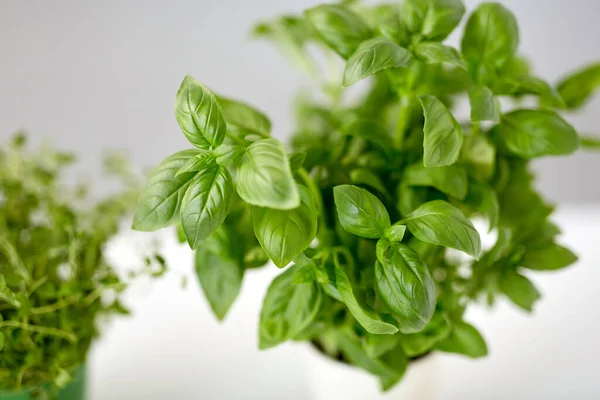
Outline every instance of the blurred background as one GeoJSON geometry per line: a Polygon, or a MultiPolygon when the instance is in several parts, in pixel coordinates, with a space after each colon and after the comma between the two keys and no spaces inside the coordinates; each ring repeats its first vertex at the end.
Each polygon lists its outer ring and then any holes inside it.
{"type": "MultiPolygon", "coordinates": [[[[296,13],[318,2],[309,0],[115,0],[93,1],[67,0],[1,0],[0,5],[0,139],[5,140],[20,128],[26,130],[34,143],[48,137],[56,145],[79,153],[78,172],[99,175],[101,149],[124,148],[137,166],[152,166],[169,154],[188,146],[173,117],[174,96],[184,75],[190,74],[223,94],[246,101],[264,110],[274,122],[274,135],[285,140],[293,124],[290,102],[295,91],[303,85],[303,77],[268,43],[250,39],[248,33],[254,22],[284,12],[296,13]]],[[[600,192],[600,156],[583,152],[567,159],[551,158],[537,162],[541,188],[548,198],[565,206],[558,219],[565,227],[565,239],[583,257],[576,271],[537,278],[546,297],[532,319],[502,304],[491,313],[475,309],[472,320],[485,332],[492,351],[490,359],[474,362],[450,358],[442,380],[443,399],[600,399],[600,384],[594,374],[600,370],[600,351],[596,346],[600,333],[600,313],[594,309],[599,258],[597,246],[600,192]]],[[[228,320],[221,326],[214,321],[195,283],[183,292],[176,279],[166,279],[155,287],[140,288],[136,318],[116,323],[97,347],[93,360],[92,399],[309,399],[299,348],[291,345],[263,353],[255,351],[257,315],[264,289],[275,271],[268,270],[250,276],[228,320]]],[[[520,52],[529,56],[537,75],[555,83],[563,73],[600,58],[600,0],[502,0],[518,17],[521,30],[520,52]]],[[[600,96],[588,104],[585,114],[567,117],[579,131],[600,136],[600,96]]],[[[189,250],[170,244],[170,262],[185,273],[192,269],[189,250]]],[[[127,258],[127,238],[114,249],[115,257],[127,258]]],[[[456,32],[448,42],[457,46],[460,37],[456,32]]],[[[465,0],[468,10],[480,1],[465,0]]]]}

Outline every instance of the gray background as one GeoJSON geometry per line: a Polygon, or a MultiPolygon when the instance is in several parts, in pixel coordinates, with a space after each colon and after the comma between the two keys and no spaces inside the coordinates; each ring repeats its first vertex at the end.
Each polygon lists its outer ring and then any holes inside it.
{"type": "MultiPolygon", "coordinates": [[[[0,0],[0,135],[3,140],[19,129],[26,129],[34,139],[51,138],[56,145],[78,151],[81,161],[79,171],[97,173],[101,148],[126,148],[138,165],[151,166],[170,153],[188,146],[177,126],[172,113],[174,96],[184,75],[190,74],[224,94],[243,99],[264,109],[274,121],[274,135],[285,139],[291,127],[290,97],[304,80],[267,42],[250,40],[247,33],[254,22],[281,12],[297,12],[318,2],[309,0],[194,0],[161,1],[0,0]]],[[[600,25],[596,17],[600,14],[600,0],[504,0],[521,22],[521,51],[530,56],[539,75],[553,82],[565,71],[600,58],[600,25]]],[[[580,153],[575,157],[547,159],[537,163],[541,176],[540,185],[549,198],[560,201],[600,201],[600,187],[596,173],[600,164],[599,155],[580,153]]],[[[586,115],[569,118],[580,131],[600,134],[600,97],[589,105],[586,115]]],[[[471,9],[478,1],[467,0],[466,4],[471,9]]],[[[449,41],[457,44],[459,35],[454,35],[449,41]]]]}

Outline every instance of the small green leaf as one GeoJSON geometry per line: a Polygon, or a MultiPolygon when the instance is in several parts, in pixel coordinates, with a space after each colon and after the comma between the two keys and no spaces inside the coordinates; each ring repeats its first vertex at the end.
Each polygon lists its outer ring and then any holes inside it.
{"type": "Polygon", "coordinates": [[[278,267],[283,268],[293,260],[308,247],[317,234],[317,213],[315,203],[308,189],[303,186],[299,186],[301,202],[299,207],[289,210],[279,210],[256,207],[253,211],[253,221],[254,231],[262,247],[270,258],[278,267]]]}
{"type": "Polygon", "coordinates": [[[190,172],[196,173],[204,169],[211,164],[211,155],[208,153],[200,153],[186,161],[179,170],[175,174],[176,177],[182,174],[190,172]]]}
{"type": "Polygon", "coordinates": [[[375,274],[377,289],[382,298],[399,322],[399,328],[402,333],[413,333],[422,330],[432,317],[436,303],[436,294],[434,282],[425,263],[421,260],[416,252],[406,245],[394,243],[383,253],[383,257],[375,263],[375,274]]]}
{"type": "Polygon", "coordinates": [[[360,168],[351,170],[349,174],[351,182],[354,184],[366,185],[371,187],[375,189],[380,193],[389,197],[389,194],[384,184],[377,174],[367,169],[360,168]]]}
{"type": "Polygon", "coordinates": [[[307,264],[305,265],[299,265],[299,266],[294,275],[292,282],[294,284],[299,284],[310,283],[316,281],[316,269],[314,264],[307,264]]]}
{"type": "Polygon", "coordinates": [[[206,149],[219,146],[225,138],[226,129],[226,123],[220,106],[215,96],[205,87],[200,82],[189,75],[185,77],[177,94],[175,106],[175,116],[180,127],[187,139],[195,146],[199,148],[206,149]]]}
{"type": "Polygon", "coordinates": [[[424,133],[424,151],[423,162],[426,167],[439,167],[453,164],[458,158],[463,141],[463,135],[462,130],[450,111],[445,106],[440,100],[433,96],[423,96],[419,98],[423,108],[425,120],[424,133]]]}
{"type": "Polygon", "coordinates": [[[219,320],[223,320],[231,306],[237,297],[241,287],[243,276],[243,270],[239,262],[234,259],[230,258],[211,252],[208,247],[202,247],[196,250],[195,259],[195,270],[204,293],[214,313],[219,320]]]}
{"type": "Polygon", "coordinates": [[[239,165],[244,154],[245,148],[244,146],[236,144],[223,144],[217,148],[213,150],[212,154],[216,159],[217,163],[225,167],[232,165],[235,166],[239,165]]]}
{"type": "Polygon", "coordinates": [[[396,207],[402,216],[408,215],[427,200],[429,190],[424,187],[417,187],[408,185],[405,181],[401,181],[398,186],[396,192],[397,203],[396,207]]]}
{"type": "Polygon", "coordinates": [[[378,149],[387,154],[390,150],[394,148],[394,143],[392,138],[384,127],[380,123],[370,120],[360,119],[343,126],[342,131],[345,135],[363,139],[375,145],[378,149]]]}
{"type": "Polygon", "coordinates": [[[433,317],[423,330],[419,332],[403,336],[400,341],[401,346],[405,353],[409,357],[416,357],[424,354],[432,350],[437,343],[447,338],[451,331],[451,326],[446,316],[441,313],[435,313],[433,317]]]}
{"type": "Polygon", "coordinates": [[[228,126],[235,126],[260,135],[263,136],[269,136],[271,132],[271,123],[267,116],[260,111],[243,102],[218,96],[218,101],[228,126]]]}
{"type": "Polygon", "coordinates": [[[360,305],[354,293],[354,290],[350,281],[343,267],[339,265],[335,265],[335,272],[336,286],[344,302],[353,316],[369,333],[376,334],[394,334],[398,332],[398,328],[389,323],[382,321],[380,317],[373,312],[365,309],[360,305]]]}
{"type": "Polygon", "coordinates": [[[289,158],[290,164],[290,168],[292,172],[296,172],[300,169],[301,169],[306,158],[307,154],[306,152],[298,152],[291,154],[289,158]]]}
{"type": "Polygon", "coordinates": [[[465,322],[454,322],[452,325],[452,331],[447,339],[440,342],[436,345],[437,349],[444,352],[455,353],[461,354],[472,358],[476,358],[486,356],[488,353],[487,346],[484,339],[475,327],[465,322]]]}
{"type": "Polygon", "coordinates": [[[564,268],[574,263],[578,260],[577,256],[568,249],[557,244],[552,243],[546,246],[541,247],[527,248],[527,249],[520,265],[526,268],[534,270],[555,270],[564,268]]]}
{"type": "Polygon", "coordinates": [[[322,294],[318,286],[314,283],[293,284],[293,280],[297,267],[287,269],[273,280],[265,296],[260,316],[259,333],[259,349],[266,349],[276,346],[294,337],[305,329],[315,318],[321,306],[322,294]]]}
{"type": "Polygon", "coordinates": [[[537,77],[529,75],[522,75],[516,78],[501,81],[494,89],[494,92],[498,94],[504,94],[518,96],[529,94],[539,96],[542,101],[557,107],[563,108],[565,105],[563,100],[555,89],[545,81],[537,77]]]}
{"type": "Polygon", "coordinates": [[[477,7],[467,22],[461,44],[462,52],[470,68],[474,70],[477,78],[480,68],[495,70],[502,68],[515,56],[519,41],[519,33],[516,19],[510,11],[499,3],[484,3],[477,7]]]}
{"type": "Polygon", "coordinates": [[[521,109],[503,115],[500,123],[493,130],[491,134],[504,148],[512,154],[526,159],[549,155],[563,155],[573,153],[579,147],[579,138],[574,128],[555,112],[550,110],[535,110],[521,109]]]}
{"type": "Polygon", "coordinates": [[[232,179],[226,168],[213,164],[197,174],[185,193],[181,203],[181,223],[189,244],[195,250],[201,242],[207,238],[223,223],[230,209],[233,189],[232,179]]]}
{"type": "Polygon", "coordinates": [[[436,188],[442,192],[458,199],[463,200],[467,194],[467,187],[468,183],[467,174],[464,168],[454,165],[446,167],[441,167],[425,168],[421,163],[409,165],[405,170],[404,175],[404,183],[413,186],[430,186],[436,188]]]}
{"type": "Polygon", "coordinates": [[[503,272],[502,276],[501,276],[499,285],[500,289],[513,303],[527,311],[532,312],[534,304],[541,296],[533,284],[524,276],[520,274],[515,270],[510,269],[503,272]]]}
{"type": "Polygon", "coordinates": [[[334,188],[334,198],[339,220],[343,228],[350,233],[363,237],[370,238],[378,238],[382,236],[387,228],[391,226],[389,215],[385,207],[377,197],[365,190],[351,185],[339,185],[334,188]]]}
{"type": "Polygon", "coordinates": [[[362,18],[347,7],[340,5],[319,5],[319,6],[306,10],[305,15],[307,19],[313,27],[320,39],[324,41],[329,47],[346,59],[352,55],[362,42],[372,37],[372,32],[370,28],[362,18]]]}
{"type": "Polygon", "coordinates": [[[434,200],[420,206],[405,219],[405,223],[412,234],[421,241],[455,249],[462,251],[476,258],[479,257],[481,250],[481,241],[478,233],[473,226],[470,220],[465,217],[457,208],[442,200],[434,200]]]}
{"type": "Polygon", "coordinates": [[[410,37],[405,23],[398,10],[389,11],[386,15],[386,18],[384,19],[378,24],[377,28],[380,34],[385,37],[392,40],[402,47],[404,47],[410,44],[410,37]]]}
{"type": "Polygon", "coordinates": [[[498,224],[500,211],[500,207],[497,194],[489,185],[472,183],[469,187],[469,190],[464,202],[486,217],[489,224],[489,231],[491,232],[498,224]]]}
{"type": "Polygon", "coordinates": [[[459,23],[465,12],[465,8],[461,0],[404,0],[402,10],[402,15],[407,26],[410,32],[415,33],[420,33],[423,37],[433,40],[443,40],[450,34],[459,23]]]}
{"type": "Polygon", "coordinates": [[[199,153],[194,150],[186,150],[171,155],[161,162],[151,173],[147,185],[140,196],[133,221],[132,229],[142,231],[153,231],[168,226],[178,217],[181,201],[185,192],[197,173],[192,172],[176,175],[181,168],[199,153]]]}
{"type": "Polygon", "coordinates": [[[471,111],[470,118],[472,122],[480,122],[485,121],[498,122],[500,118],[499,115],[499,105],[494,97],[493,92],[487,87],[483,85],[475,85],[470,88],[468,92],[471,111]]]}
{"type": "Polygon", "coordinates": [[[374,38],[363,42],[347,61],[344,72],[343,85],[346,87],[351,86],[365,78],[378,72],[390,68],[398,68],[411,66],[413,58],[410,52],[389,39],[385,38],[374,38]]]}
{"type": "Polygon", "coordinates": [[[496,170],[496,150],[488,138],[481,135],[470,135],[464,137],[464,143],[461,150],[460,161],[464,162],[467,166],[467,173],[479,182],[489,182],[496,170]]]}
{"type": "Polygon", "coordinates": [[[596,150],[600,149],[600,139],[598,138],[593,137],[589,136],[581,136],[580,134],[580,141],[581,147],[585,149],[596,150]]]}
{"type": "Polygon", "coordinates": [[[300,205],[300,196],[291,171],[287,154],[281,142],[273,138],[258,140],[251,144],[246,150],[238,170],[237,191],[241,198],[248,203],[256,206],[277,209],[294,209],[300,205]]]}
{"type": "Polygon", "coordinates": [[[385,231],[385,237],[389,240],[393,242],[398,242],[402,241],[403,238],[407,229],[405,225],[396,224],[394,225],[393,225],[385,231]]]}
{"type": "Polygon", "coordinates": [[[366,341],[364,345],[365,352],[373,359],[378,358],[387,353],[391,351],[399,345],[401,338],[401,336],[397,334],[395,335],[378,335],[366,334],[366,341]]]}
{"type": "Polygon", "coordinates": [[[447,63],[466,70],[467,66],[461,54],[454,48],[438,42],[420,42],[415,48],[415,55],[424,62],[430,64],[438,64],[447,63]]]}
{"type": "Polygon", "coordinates": [[[382,390],[386,390],[392,387],[401,379],[405,372],[409,362],[402,352],[397,349],[391,353],[389,359],[387,357],[373,358],[364,351],[358,339],[354,333],[348,331],[336,332],[334,337],[342,352],[351,363],[380,378],[382,390]],[[388,360],[393,362],[386,362],[388,360]]]}
{"type": "Polygon", "coordinates": [[[592,96],[600,87],[600,63],[596,63],[588,66],[572,74],[567,76],[560,81],[557,86],[557,91],[566,104],[568,109],[575,110],[585,105],[592,96]]]}

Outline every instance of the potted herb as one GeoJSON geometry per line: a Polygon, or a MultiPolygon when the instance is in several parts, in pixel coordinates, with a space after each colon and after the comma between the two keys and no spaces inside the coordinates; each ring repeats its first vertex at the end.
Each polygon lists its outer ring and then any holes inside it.
{"type": "MultiPolygon", "coordinates": [[[[535,189],[529,163],[537,157],[571,155],[581,144],[598,145],[592,138],[583,140],[559,112],[578,110],[600,84],[600,65],[594,65],[565,78],[556,88],[533,74],[526,60],[518,54],[519,32],[514,15],[499,3],[483,3],[468,17],[459,50],[442,43],[460,22],[466,10],[460,0],[405,0],[403,4],[364,6],[355,1],[316,6],[297,16],[285,16],[257,26],[255,34],[274,40],[323,83],[306,49],[312,45],[326,53],[329,79],[324,82],[319,100],[299,99],[297,127],[291,139],[291,154],[271,133],[271,122],[262,112],[245,103],[216,94],[194,78],[186,76],[176,96],[175,115],[181,130],[194,147],[171,155],[157,166],[140,198],[132,227],[147,232],[175,224],[194,251],[199,281],[216,316],[221,320],[236,298],[246,269],[272,263],[283,270],[266,292],[259,325],[260,349],[268,349],[290,340],[310,342],[330,371],[314,373],[326,385],[319,398],[377,398],[375,385],[358,388],[362,376],[344,365],[360,367],[378,378],[384,391],[400,382],[407,369],[420,368],[438,351],[481,357],[487,354],[486,343],[476,328],[464,318],[468,305],[484,297],[490,304],[502,295],[529,312],[540,295],[527,277],[532,271],[561,269],[576,261],[576,256],[556,241],[560,231],[549,219],[553,209],[535,189]],[[472,221],[475,217],[486,220],[492,243],[485,247],[472,221]],[[455,104],[460,99],[468,100],[471,114],[459,119],[455,104]],[[360,83],[364,90],[350,99],[342,88],[360,83]]],[[[426,392],[413,392],[404,398],[428,399],[426,392]]],[[[432,374],[422,384],[430,387],[432,374]]]]}
{"type": "Polygon", "coordinates": [[[119,223],[123,217],[132,211],[139,193],[139,178],[130,173],[121,159],[113,156],[108,161],[109,172],[118,175],[127,189],[97,202],[91,202],[84,185],[65,185],[65,168],[74,161],[73,155],[46,147],[34,152],[26,149],[24,136],[19,135],[0,150],[0,398],[13,400],[40,399],[78,400],[85,398],[85,363],[89,348],[98,333],[98,320],[100,316],[128,312],[118,299],[127,285],[104,255],[105,244],[117,233],[119,223]]]}

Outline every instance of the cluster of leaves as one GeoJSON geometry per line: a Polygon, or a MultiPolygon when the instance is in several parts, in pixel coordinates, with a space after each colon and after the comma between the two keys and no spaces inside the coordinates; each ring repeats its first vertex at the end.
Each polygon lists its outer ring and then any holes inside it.
{"type": "Polygon", "coordinates": [[[45,147],[37,151],[27,151],[24,135],[18,135],[0,151],[0,392],[27,390],[39,398],[52,397],[58,389],[70,381],[72,375],[85,361],[91,342],[98,333],[97,320],[100,315],[129,312],[119,301],[119,295],[126,285],[104,256],[104,244],[117,233],[120,220],[127,214],[132,212],[140,192],[139,183],[140,178],[129,171],[122,157],[113,154],[107,160],[107,172],[120,178],[126,186],[126,190],[91,205],[85,185],[67,186],[62,182],[65,168],[74,161],[74,155],[45,147]]]}
{"type": "Polygon", "coordinates": [[[176,97],[175,114],[180,127],[195,148],[174,154],[157,166],[139,202],[133,228],[150,231],[175,223],[195,253],[198,279],[217,317],[222,319],[238,294],[245,270],[272,262],[284,271],[268,288],[260,318],[260,348],[270,348],[288,340],[312,341],[327,353],[378,375],[385,390],[400,380],[410,360],[437,350],[479,357],[488,353],[483,337],[463,317],[468,304],[482,295],[491,302],[500,294],[529,311],[540,295],[523,271],[560,269],[576,261],[576,256],[556,242],[559,231],[548,219],[552,209],[535,190],[528,162],[542,156],[571,154],[580,146],[580,136],[557,112],[579,109],[600,84],[600,64],[566,77],[556,88],[530,73],[527,62],[517,55],[519,36],[516,20],[509,10],[496,3],[481,4],[468,19],[459,50],[442,43],[460,22],[466,10],[460,0],[406,0],[402,3],[367,7],[354,1],[313,7],[299,16],[285,16],[256,27],[255,34],[275,40],[305,68],[316,73],[307,48],[312,44],[344,63],[343,73],[324,84],[325,101],[302,101],[298,106],[297,129],[291,140],[294,152],[288,153],[277,139],[271,137],[271,123],[262,112],[242,102],[216,95],[192,77],[186,76],[176,97]],[[494,245],[484,250],[471,218],[483,216],[497,235],[494,245]],[[470,120],[458,121],[452,111],[454,102],[462,97],[470,101],[470,120]],[[348,101],[342,88],[370,78],[360,98],[348,101]],[[517,105],[525,101],[535,104],[525,109],[517,105]]]}

